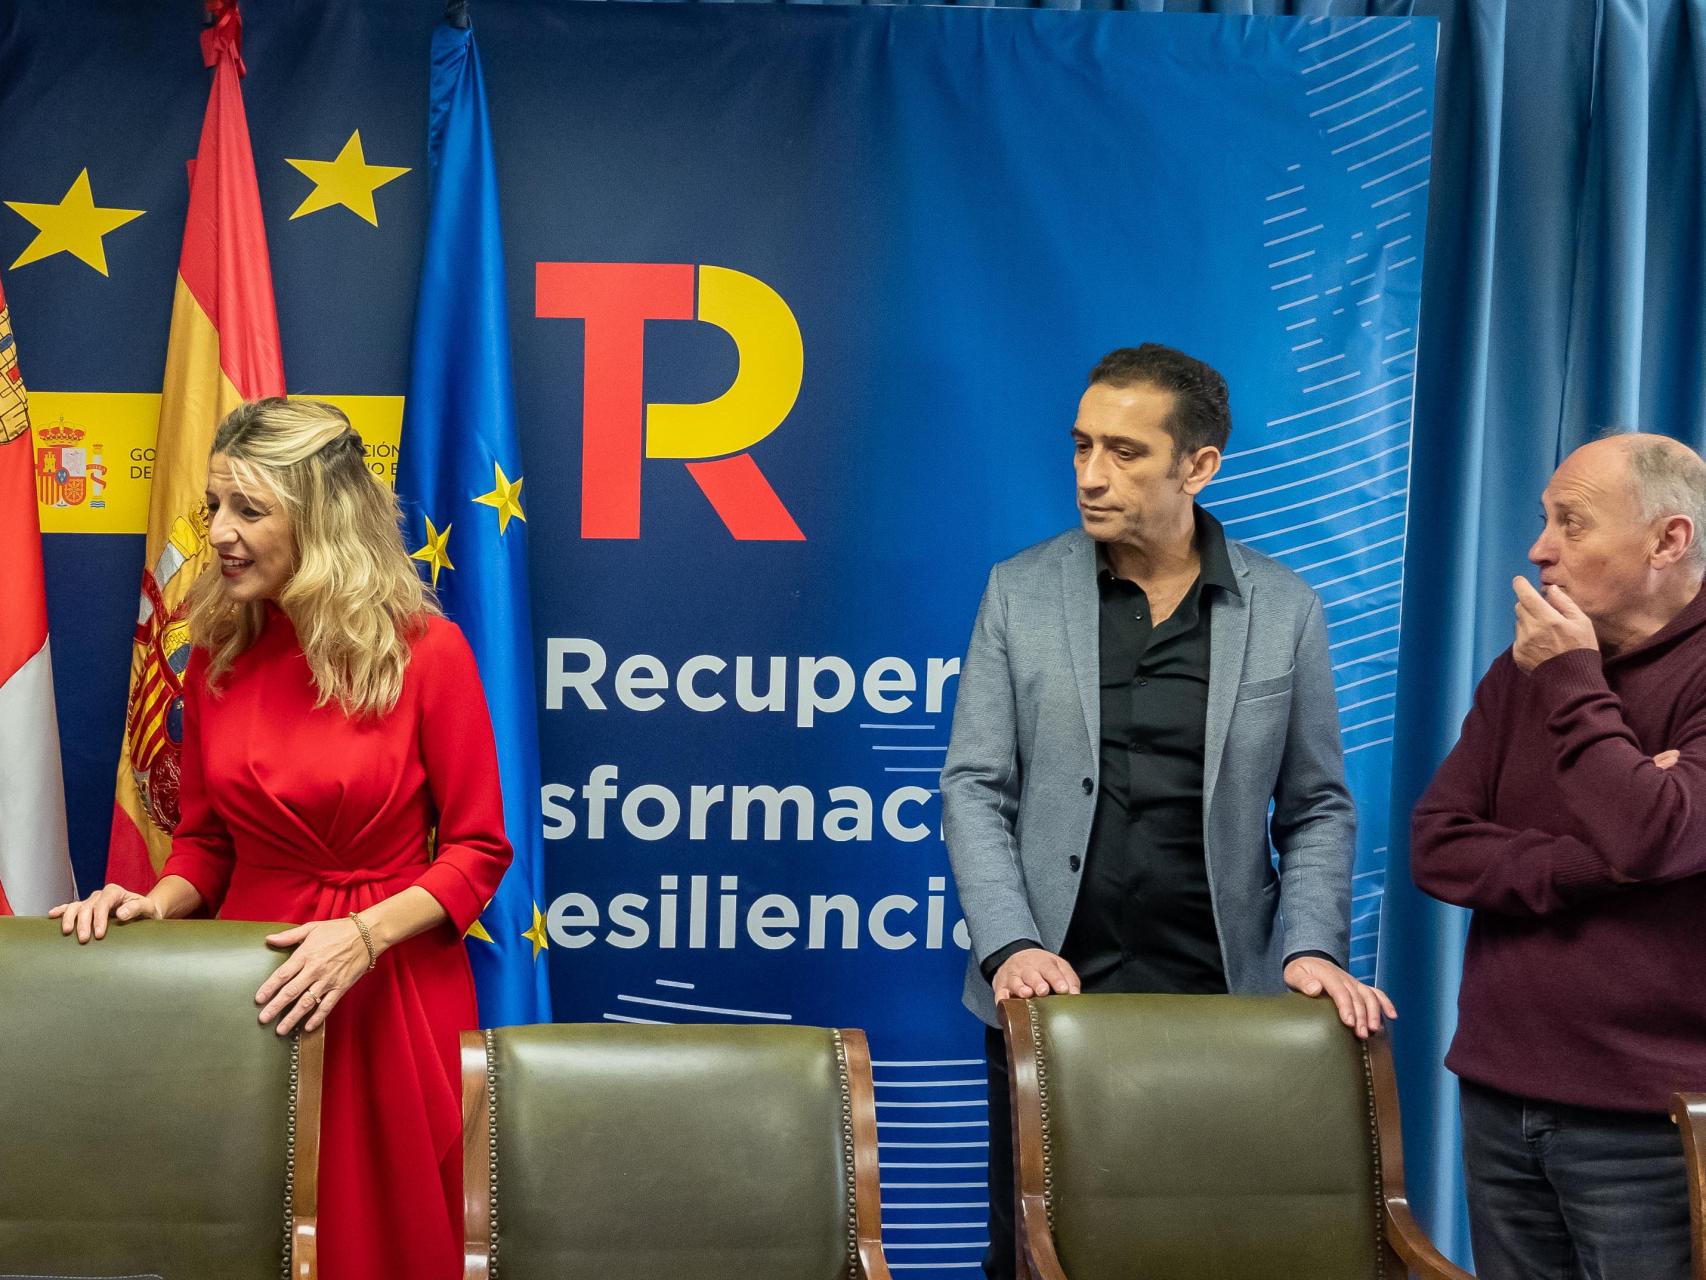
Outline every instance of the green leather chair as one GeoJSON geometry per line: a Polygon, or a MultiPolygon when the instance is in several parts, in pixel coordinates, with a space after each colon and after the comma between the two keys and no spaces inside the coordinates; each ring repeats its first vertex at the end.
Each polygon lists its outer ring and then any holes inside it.
{"type": "Polygon", "coordinates": [[[1687,1164],[1693,1259],[1692,1264],[1693,1280],[1706,1280],[1706,1093],[1678,1093],[1673,1096],[1671,1116],[1680,1129],[1687,1164]]]}
{"type": "Polygon", "coordinates": [[[1103,996],[1005,1000],[1000,1009],[1010,1060],[1016,1140],[1016,1215],[1019,1254],[1037,1280],[1392,1280],[1414,1272],[1431,1280],[1473,1280],[1434,1249],[1410,1213],[1404,1194],[1396,1086],[1384,1034],[1362,1042],[1340,1024],[1331,1001],[1292,997],[1103,996]]]}
{"type": "Polygon", "coordinates": [[[863,1032],[805,1027],[569,1024],[510,1028],[463,1035],[467,1280],[890,1280],[880,1243],[875,1111],[868,1049],[863,1032]]]}
{"type": "Polygon", "coordinates": [[[316,1275],[314,1241],[322,1034],[281,1037],[257,1021],[254,993],[282,959],[262,939],[282,926],[201,921],[143,922],[111,928],[104,940],[83,945],[61,935],[57,920],[0,918],[0,1275],[101,1277],[152,1276],[173,1280],[309,1280],[316,1275]]]}

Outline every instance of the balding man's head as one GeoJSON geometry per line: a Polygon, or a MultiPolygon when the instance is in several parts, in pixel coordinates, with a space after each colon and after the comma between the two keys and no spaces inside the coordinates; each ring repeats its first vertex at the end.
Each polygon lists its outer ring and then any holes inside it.
{"type": "Polygon", "coordinates": [[[1697,570],[1706,566],[1706,460],[1681,442],[1659,435],[1632,432],[1595,443],[1622,444],[1632,493],[1644,519],[1654,521],[1677,515],[1689,518],[1694,535],[1688,558],[1697,570]]]}
{"type": "Polygon", "coordinates": [[[1629,631],[1644,631],[1652,617],[1681,608],[1698,588],[1706,558],[1706,461],[1686,446],[1663,436],[1624,432],[1600,438],[1572,452],[1557,469],[1542,496],[1546,524],[1528,556],[1540,568],[1542,584],[1560,586],[1595,622],[1603,643],[1621,644],[1629,631]]]}

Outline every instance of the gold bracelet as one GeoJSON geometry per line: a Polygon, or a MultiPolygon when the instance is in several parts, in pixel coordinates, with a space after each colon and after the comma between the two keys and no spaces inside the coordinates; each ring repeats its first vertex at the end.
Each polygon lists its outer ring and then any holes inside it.
{"type": "Polygon", "coordinates": [[[357,912],[349,912],[349,918],[356,924],[369,956],[368,972],[372,970],[377,964],[377,954],[368,925],[362,919],[357,912]]]}

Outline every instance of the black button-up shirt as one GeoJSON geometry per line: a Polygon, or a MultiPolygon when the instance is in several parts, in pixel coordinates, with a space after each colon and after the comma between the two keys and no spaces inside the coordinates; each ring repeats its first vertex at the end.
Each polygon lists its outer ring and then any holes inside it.
{"type": "Polygon", "coordinates": [[[1195,513],[1200,573],[1170,616],[1156,626],[1145,591],[1114,573],[1103,548],[1099,548],[1100,794],[1079,892],[1062,952],[1089,992],[1223,993],[1227,990],[1203,847],[1203,780],[1210,651],[1210,591],[1239,592],[1220,523],[1199,507],[1195,513]]]}

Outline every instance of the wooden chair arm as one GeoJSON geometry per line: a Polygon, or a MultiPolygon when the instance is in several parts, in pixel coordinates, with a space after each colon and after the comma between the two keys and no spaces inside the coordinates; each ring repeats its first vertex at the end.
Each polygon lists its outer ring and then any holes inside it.
{"type": "Polygon", "coordinates": [[[299,1090],[297,1098],[295,1172],[292,1186],[291,1225],[291,1280],[317,1280],[317,1210],[324,1048],[324,1027],[308,1032],[299,1032],[297,1041],[299,1090]]]}
{"type": "Polygon", "coordinates": [[[859,1254],[862,1280],[893,1280],[879,1243],[874,1246],[869,1241],[861,1240],[859,1244],[859,1254]]]}
{"type": "Polygon", "coordinates": [[[1388,1241],[1411,1270],[1423,1280],[1476,1280],[1472,1274],[1458,1267],[1440,1253],[1415,1219],[1406,1201],[1389,1197],[1385,1204],[1385,1222],[1388,1241]]]}
{"type": "Polygon", "coordinates": [[[1032,1012],[1028,1001],[1010,998],[1001,1002],[998,1011],[1009,1065],[1012,1130],[1014,1142],[1015,1246],[1017,1259],[1028,1266],[1030,1280],[1066,1280],[1053,1243],[1047,1212],[1042,1149],[1041,1097],[1032,1034],[1032,1012]]]}
{"type": "Polygon", "coordinates": [[[299,1218],[294,1221],[292,1239],[292,1280],[318,1280],[317,1253],[317,1220],[299,1218]]]}
{"type": "Polygon", "coordinates": [[[858,1255],[862,1276],[869,1280],[893,1280],[881,1244],[880,1176],[878,1161],[878,1137],[872,1069],[867,1037],[861,1029],[843,1028],[839,1033],[845,1056],[850,1097],[855,1182],[854,1223],[858,1255]]]}
{"type": "Polygon", "coordinates": [[[1679,1093],[1672,1095],[1671,1119],[1679,1127],[1688,1171],[1690,1216],[1694,1280],[1706,1280],[1706,1093],[1679,1093]]]}
{"type": "Polygon", "coordinates": [[[490,1099],[488,1095],[485,1038],[479,1031],[464,1031],[460,1037],[460,1059],[462,1079],[462,1116],[464,1143],[464,1280],[486,1280],[490,1273],[491,1187],[490,1147],[490,1099]]]}
{"type": "Polygon", "coordinates": [[[1067,1280],[1054,1247],[1044,1199],[1039,1195],[1023,1194],[1019,1202],[1021,1233],[1031,1280],[1067,1280]]]}
{"type": "Polygon", "coordinates": [[[1422,1280],[1475,1280],[1474,1276],[1453,1264],[1439,1252],[1411,1213],[1405,1188],[1401,1119],[1396,1078],[1388,1032],[1385,1028],[1363,1041],[1375,1116],[1380,1178],[1384,1207],[1382,1220],[1388,1249],[1422,1280]]]}

